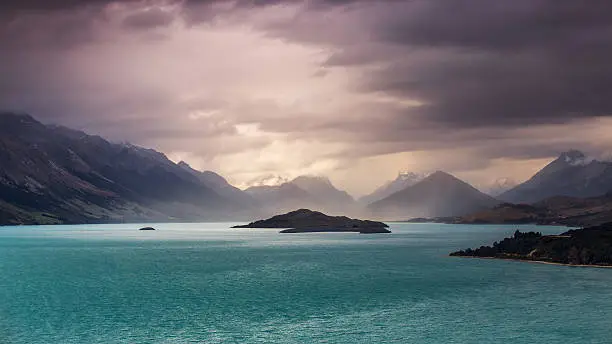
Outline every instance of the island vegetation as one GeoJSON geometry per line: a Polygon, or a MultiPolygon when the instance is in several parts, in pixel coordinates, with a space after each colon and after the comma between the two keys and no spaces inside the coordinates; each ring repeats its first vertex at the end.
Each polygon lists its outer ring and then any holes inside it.
{"type": "Polygon", "coordinates": [[[391,233],[387,224],[380,222],[365,220],[352,219],[345,216],[330,216],[317,211],[313,211],[308,209],[301,209],[284,214],[275,216],[268,219],[252,222],[246,225],[233,226],[232,228],[275,228],[284,229],[279,233],[295,233],[318,232],[356,232],[364,234],[383,233],[391,233]]]}
{"type": "Polygon", "coordinates": [[[601,266],[612,266],[612,223],[607,223],[603,225],[578,229],[573,229],[558,235],[543,235],[539,232],[521,232],[517,230],[512,237],[506,238],[499,242],[495,242],[492,246],[481,246],[480,248],[463,250],[451,253],[450,256],[508,259],[512,259],[574,265],[601,266]]]}

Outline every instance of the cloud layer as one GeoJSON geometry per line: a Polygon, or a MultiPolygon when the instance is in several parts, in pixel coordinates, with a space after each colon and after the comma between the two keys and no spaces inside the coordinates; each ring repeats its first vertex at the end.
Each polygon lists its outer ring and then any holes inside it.
{"type": "Polygon", "coordinates": [[[155,147],[172,157],[189,159],[196,167],[218,170],[239,185],[269,174],[291,177],[303,173],[325,173],[341,186],[357,193],[366,192],[401,170],[447,169],[480,185],[502,177],[523,179],[560,151],[570,148],[586,149],[597,155],[608,152],[611,143],[612,85],[612,3],[606,1],[532,0],[497,2],[483,0],[331,1],[252,0],[224,1],[2,1],[0,11],[0,71],[0,108],[29,112],[43,121],[73,126],[116,139],[155,147]]]}

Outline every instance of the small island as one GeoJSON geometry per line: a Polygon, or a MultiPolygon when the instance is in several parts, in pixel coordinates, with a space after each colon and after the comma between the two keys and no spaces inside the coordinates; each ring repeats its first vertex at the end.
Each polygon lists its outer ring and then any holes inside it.
{"type": "Polygon", "coordinates": [[[256,221],[245,225],[235,226],[231,228],[275,228],[284,229],[279,233],[297,233],[320,232],[355,232],[363,234],[384,233],[391,233],[387,224],[380,222],[365,220],[352,219],[345,216],[329,216],[320,212],[314,211],[307,209],[300,209],[284,214],[275,216],[269,219],[256,221]]]}
{"type": "Polygon", "coordinates": [[[481,246],[480,248],[463,250],[451,253],[450,256],[488,258],[509,259],[578,266],[599,266],[612,267],[612,223],[607,223],[599,226],[577,229],[573,229],[558,235],[543,235],[538,232],[530,232],[524,233],[517,230],[512,237],[506,238],[499,242],[495,242],[492,246],[481,246]]]}

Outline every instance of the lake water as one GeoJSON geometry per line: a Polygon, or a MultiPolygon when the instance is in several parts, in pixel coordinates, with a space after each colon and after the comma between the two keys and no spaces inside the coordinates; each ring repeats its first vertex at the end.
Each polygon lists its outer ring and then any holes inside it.
{"type": "MultiPolygon", "coordinates": [[[[392,234],[367,235],[318,233],[300,234],[278,234],[276,230],[227,229],[231,224],[157,224],[154,232],[138,232],[139,225],[103,225],[24,227],[0,227],[0,343],[20,344],[57,343],[441,343],[612,343],[612,269],[577,268],[505,261],[454,258],[446,256],[450,251],[487,244],[509,235],[517,228],[526,229],[530,226],[482,226],[423,224],[392,224],[392,234]]],[[[546,233],[560,233],[564,228],[536,227],[546,233]]]]}

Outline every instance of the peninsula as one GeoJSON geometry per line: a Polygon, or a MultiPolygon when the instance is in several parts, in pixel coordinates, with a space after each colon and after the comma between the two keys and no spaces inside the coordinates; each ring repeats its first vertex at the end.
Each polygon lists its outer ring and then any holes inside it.
{"type": "Polygon", "coordinates": [[[319,232],[357,232],[362,234],[385,233],[391,233],[387,224],[380,222],[365,220],[352,219],[345,216],[329,216],[320,212],[307,209],[301,209],[284,214],[275,216],[269,219],[252,222],[246,225],[233,226],[232,228],[275,228],[284,229],[279,233],[296,233],[319,232]]]}
{"type": "Polygon", "coordinates": [[[607,223],[599,226],[577,229],[573,229],[558,235],[543,235],[538,232],[530,232],[524,233],[517,230],[512,237],[506,238],[499,242],[495,242],[492,246],[481,246],[480,248],[463,250],[451,253],[450,256],[506,259],[511,259],[580,266],[612,266],[612,223],[607,223]]]}

